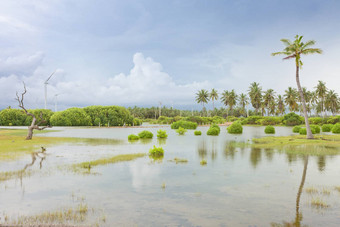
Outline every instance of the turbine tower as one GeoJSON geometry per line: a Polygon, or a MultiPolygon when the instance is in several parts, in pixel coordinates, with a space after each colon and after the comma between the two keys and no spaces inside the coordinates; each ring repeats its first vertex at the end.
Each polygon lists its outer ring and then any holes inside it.
{"type": "Polygon", "coordinates": [[[54,74],[56,71],[54,71],[48,78],[45,82],[44,84],[45,92],[45,109],[47,109],[47,86],[48,82],[54,74]]]}
{"type": "Polygon", "coordinates": [[[58,95],[61,95],[59,94],[55,94],[55,112],[57,112],[57,99],[58,95]]]}

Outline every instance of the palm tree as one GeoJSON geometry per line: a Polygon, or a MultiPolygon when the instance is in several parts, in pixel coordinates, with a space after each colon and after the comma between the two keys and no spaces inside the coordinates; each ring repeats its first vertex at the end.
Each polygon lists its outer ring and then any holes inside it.
{"type": "Polygon", "coordinates": [[[245,114],[245,106],[248,105],[249,101],[248,103],[248,98],[246,94],[242,93],[239,95],[239,104],[241,105],[242,109],[242,114],[246,115],[245,114]]]}
{"type": "MultiPolygon", "coordinates": [[[[230,92],[225,90],[222,94],[222,95],[221,99],[224,105],[227,106],[229,105],[229,110],[231,111],[233,110],[233,106],[235,106],[237,101],[237,95],[234,90],[234,89],[231,91],[230,92]]],[[[229,112],[227,109],[227,117],[228,119],[229,112]]]]}
{"type": "Polygon", "coordinates": [[[305,100],[302,91],[300,83],[299,74],[299,70],[302,66],[303,64],[301,60],[301,55],[313,54],[316,53],[321,54],[323,50],[316,48],[310,48],[313,44],[314,46],[315,42],[314,40],[310,40],[305,43],[301,41],[303,37],[303,36],[296,35],[295,38],[294,42],[292,42],[288,39],[281,39],[281,41],[286,47],[283,51],[279,52],[272,53],[273,56],[283,54],[283,55],[287,55],[287,57],[283,58],[284,60],[288,59],[295,58],[296,72],[296,81],[298,89],[302,102],[305,121],[307,133],[307,139],[312,139],[314,138],[309,125],[308,117],[307,113],[305,100]]]}
{"type": "Polygon", "coordinates": [[[285,113],[285,109],[284,100],[282,96],[283,95],[278,95],[277,100],[277,110],[280,115],[283,115],[281,114],[285,113]]]}
{"type": "Polygon", "coordinates": [[[325,100],[325,106],[326,110],[331,111],[333,116],[338,112],[340,105],[340,103],[338,95],[334,90],[330,90],[327,94],[325,100]]]}
{"type": "Polygon", "coordinates": [[[214,89],[212,89],[209,95],[209,96],[213,103],[213,111],[215,109],[214,102],[214,101],[218,99],[218,92],[214,89]]]}
{"type": "Polygon", "coordinates": [[[327,89],[325,83],[321,81],[318,81],[318,83],[316,87],[315,86],[316,90],[315,91],[317,96],[319,100],[318,101],[319,107],[322,113],[323,117],[325,116],[325,100],[327,93],[327,89]]]}
{"type": "Polygon", "coordinates": [[[268,104],[268,114],[273,115],[275,115],[276,111],[276,104],[274,100],[272,101],[268,104]]]}
{"type": "Polygon", "coordinates": [[[259,85],[259,83],[253,82],[250,86],[248,92],[252,106],[255,108],[257,114],[259,109],[261,108],[262,96],[262,89],[259,85]]]}
{"type": "Polygon", "coordinates": [[[275,93],[273,89],[267,89],[269,90],[265,91],[263,98],[265,100],[263,100],[265,108],[267,108],[268,112],[267,114],[269,115],[270,109],[269,105],[273,102],[274,102],[275,98],[274,95],[275,97],[275,93]]]}
{"type": "Polygon", "coordinates": [[[201,103],[203,106],[202,110],[203,112],[205,108],[204,104],[208,102],[209,100],[209,95],[207,90],[203,89],[202,89],[196,93],[196,101],[199,105],[201,103]]]}
{"type": "Polygon", "coordinates": [[[286,89],[284,95],[285,99],[284,99],[286,104],[289,106],[289,110],[292,112],[297,111],[298,109],[298,102],[297,104],[298,98],[298,94],[297,90],[291,87],[288,87],[287,91],[286,89]]]}

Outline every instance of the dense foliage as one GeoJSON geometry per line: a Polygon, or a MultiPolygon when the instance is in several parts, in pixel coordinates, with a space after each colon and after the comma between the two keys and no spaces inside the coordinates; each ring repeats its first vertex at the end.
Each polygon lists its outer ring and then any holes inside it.
{"type": "Polygon", "coordinates": [[[332,133],[339,134],[340,132],[340,123],[338,123],[334,125],[332,129],[332,133]]]}
{"type": "Polygon", "coordinates": [[[70,108],[66,110],[54,113],[50,119],[51,124],[54,126],[91,126],[92,122],[90,117],[82,108],[78,108],[74,107],[75,108],[70,108]]]}
{"type": "Polygon", "coordinates": [[[164,149],[161,147],[156,147],[154,144],[153,149],[152,147],[149,151],[149,155],[154,158],[156,158],[163,157],[164,155],[164,149]]]}
{"type": "MultiPolygon", "coordinates": [[[[0,125],[7,126],[28,126],[30,125],[32,121],[32,117],[27,115],[26,115],[24,111],[20,109],[14,109],[8,108],[1,111],[0,112],[0,125]]],[[[43,119],[47,122],[43,124],[40,125],[50,125],[50,119],[53,114],[54,113],[50,110],[40,109],[35,109],[33,110],[28,110],[28,112],[33,114],[37,117],[37,122],[39,122],[42,120],[40,117],[42,112],[43,119]]]]}
{"type": "Polygon", "coordinates": [[[143,131],[138,134],[139,138],[144,139],[149,139],[153,138],[153,133],[149,131],[145,130],[143,131]]]}
{"type": "Polygon", "coordinates": [[[171,124],[171,129],[179,129],[177,128],[181,127],[185,129],[196,129],[197,127],[197,123],[188,121],[180,120],[181,121],[177,121],[171,124]]]}
{"type": "Polygon", "coordinates": [[[294,134],[295,133],[299,133],[301,128],[301,126],[294,126],[292,130],[294,134]]]}
{"type": "Polygon", "coordinates": [[[180,135],[184,135],[187,131],[188,130],[181,127],[180,127],[175,131],[180,135]]]}
{"type": "Polygon", "coordinates": [[[310,125],[311,130],[315,132],[314,133],[312,132],[314,134],[319,134],[320,132],[320,126],[316,125],[310,125]]]}
{"type": "Polygon", "coordinates": [[[209,135],[216,136],[220,134],[220,127],[218,125],[214,124],[212,124],[209,129],[208,128],[207,135],[209,135]]]}
{"type": "Polygon", "coordinates": [[[194,130],[194,135],[196,135],[197,136],[202,134],[201,131],[197,130],[195,132],[194,130]]]}
{"type": "Polygon", "coordinates": [[[227,128],[228,133],[233,134],[242,134],[243,130],[243,128],[240,122],[237,121],[233,123],[227,128]]]}
{"type": "Polygon", "coordinates": [[[269,125],[267,127],[266,125],[264,132],[267,134],[275,134],[275,128],[273,126],[269,125]]]}
{"type": "Polygon", "coordinates": [[[322,125],[322,132],[331,132],[331,131],[333,127],[333,125],[331,124],[326,124],[322,125]]]}
{"type": "Polygon", "coordinates": [[[304,118],[298,115],[293,112],[290,113],[285,115],[284,116],[283,121],[285,125],[289,126],[293,126],[302,124],[304,122],[304,118]]]}
{"type": "Polygon", "coordinates": [[[166,130],[161,130],[161,129],[157,131],[157,138],[159,138],[163,139],[168,137],[167,132],[166,134],[166,130]]]}
{"type": "Polygon", "coordinates": [[[139,136],[132,134],[131,133],[128,137],[128,140],[139,140],[139,136]]]}

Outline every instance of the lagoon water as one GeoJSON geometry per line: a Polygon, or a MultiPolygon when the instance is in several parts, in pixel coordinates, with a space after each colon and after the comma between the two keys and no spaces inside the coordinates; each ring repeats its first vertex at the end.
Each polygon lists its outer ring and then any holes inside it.
{"type": "MultiPolygon", "coordinates": [[[[31,168],[36,172],[28,177],[0,182],[0,224],[5,216],[13,218],[23,215],[33,215],[48,211],[52,211],[79,204],[79,200],[87,204],[89,210],[86,221],[78,225],[123,226],[283,226],[288,223],[296,223],[296,226],[340,226],[340,192],[334,189],[340,185],[340,156],[314,156],[290,155],[263,149],[253,149],[247,146],[240,146],[241,142],[251,142],[251,139],[265,136],[263,127],[244,127],[242,135],[232,135],[227,133],[225,127],[221,127],[220,136],[206,136],[207,127],[198,127],[202,132],[202,136],[194,136],[193,130],[188,130],[184,136],[180,136],[168,126],[150,127],[143,128],[53,128],[61,131],[38,135],[40,136],[88,138],[87,142],[69,143],[47,147],[47,156],[40,169],[37,163],[31,168]],[[120,154],[137,153],[147,153],[153,145],[162,146],[166,152],[162,161],[154,161],[147,156],[131,161],[93,167],[90,174],[81,174],[67,171],[65,166],[120,154]],[[131,143],[126,139],[129,134],[136,134],[144,129],[154,132],[154,139],[131,143]],[[297,195],[301,183],[303,172],[306,167],[306,177],[299,203],[299,213],[297,218],[297,195]],[[310,205],[313,198],[320,198],[330,206],[326,208],[316,208],[310,205]],[[156,135],[159,128],[167,130],[168,136],[167,140],[157,140],[156,135]],[[187,163],[177,163],[172,161],[175,157],[189,160],[187,163]],[[317,188],[317,193],[307,193],[305,188],[317,188]],[[208,160],[206,166],[199,165],[202,159],[208,160]]],[[[10,162],[0,162],[0,171],[18,170],[31,161],[31,157],[28,155],[19,160],[10,162]]],[[[292,135],[290,127],[276,127],[276,136],[292,135]]]]}

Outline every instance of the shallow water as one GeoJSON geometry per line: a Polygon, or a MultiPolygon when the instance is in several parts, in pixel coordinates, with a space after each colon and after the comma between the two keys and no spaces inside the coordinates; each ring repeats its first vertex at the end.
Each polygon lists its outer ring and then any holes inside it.
{"type": "MultiPolygon", "coordinates": [[[[81,197],[92,211],[88,213],[87,224],[99,223],[100,226],[238,226],[269,226],[273,223],[293,222],[296,217],[296,200],[302,177],[304,168],[307,167],[304,189],[310,187],[318,188],[319,194],[309,194],[303,189],[299,206],[299,211],[302,216],[301,225],[316,226],[340,226],[340,193],[333,188],[340,185],[340,156],[308,157],[308,164],[304,165],[306,157],[274,152],[262,149],[253,149],[241,146],[239,142],[248,142],[253,138],[264,137],[264,127],[244,127],[243,135],[231,135],[226,133],[226,128],[221,126],[221,134],[215,137],[206,135],[207,127],[199,127],[203,136],[193,136],[193,130],[189,130],[184,136],[177,135],[175,131],[165,126],[169,136],[166,140],[161,141],[156,138],[158,128],[149,128],[154,134],[154,138],[148,141],[128,142],[127,136],[132,133],[137,134],[146,128],[59,128],[60,132],[52,132],[38,136],[51,136],[93,138],[84,142],[47,147],[47,156],[40,170],[38,162],[30,168],[36,173],[28,177],[0,182],[0,217],[6,215],[14,218],[20,215],[33,215],[47,210],[51,211],[74,205],[74,197],[81,197]],[[162,162],[154,162],[148,156],[132,161],[94,167],[91,171],[97,174],[83,175],[67,171],[65,166],[75,163],[92,160],[119,154],[136,153],[147,153],[152,146],[161,144],[165,152],[162,162]],[[317,196],[328,204],[329,208],[321,209],[311,207],[310,201],[317,196]],[[175,157],[187,159],[188,163],[179,163],[171,162],[175,157]],[[202,159],[208,160],[206,166],[199,165],[202,159]],[[105,216],[105,222],[97,220],[101,216],[105,216]],[[322,189],[326,189],[330,193],[323,194],[322,189]]],[[[18,170],[31,161],[31,157],[27,156],[17,161],[6,163],[0,162],[0,171],[18,170]]],[[[276,136],[292,135],[290,127],[276,127],[276,136]]]]}

